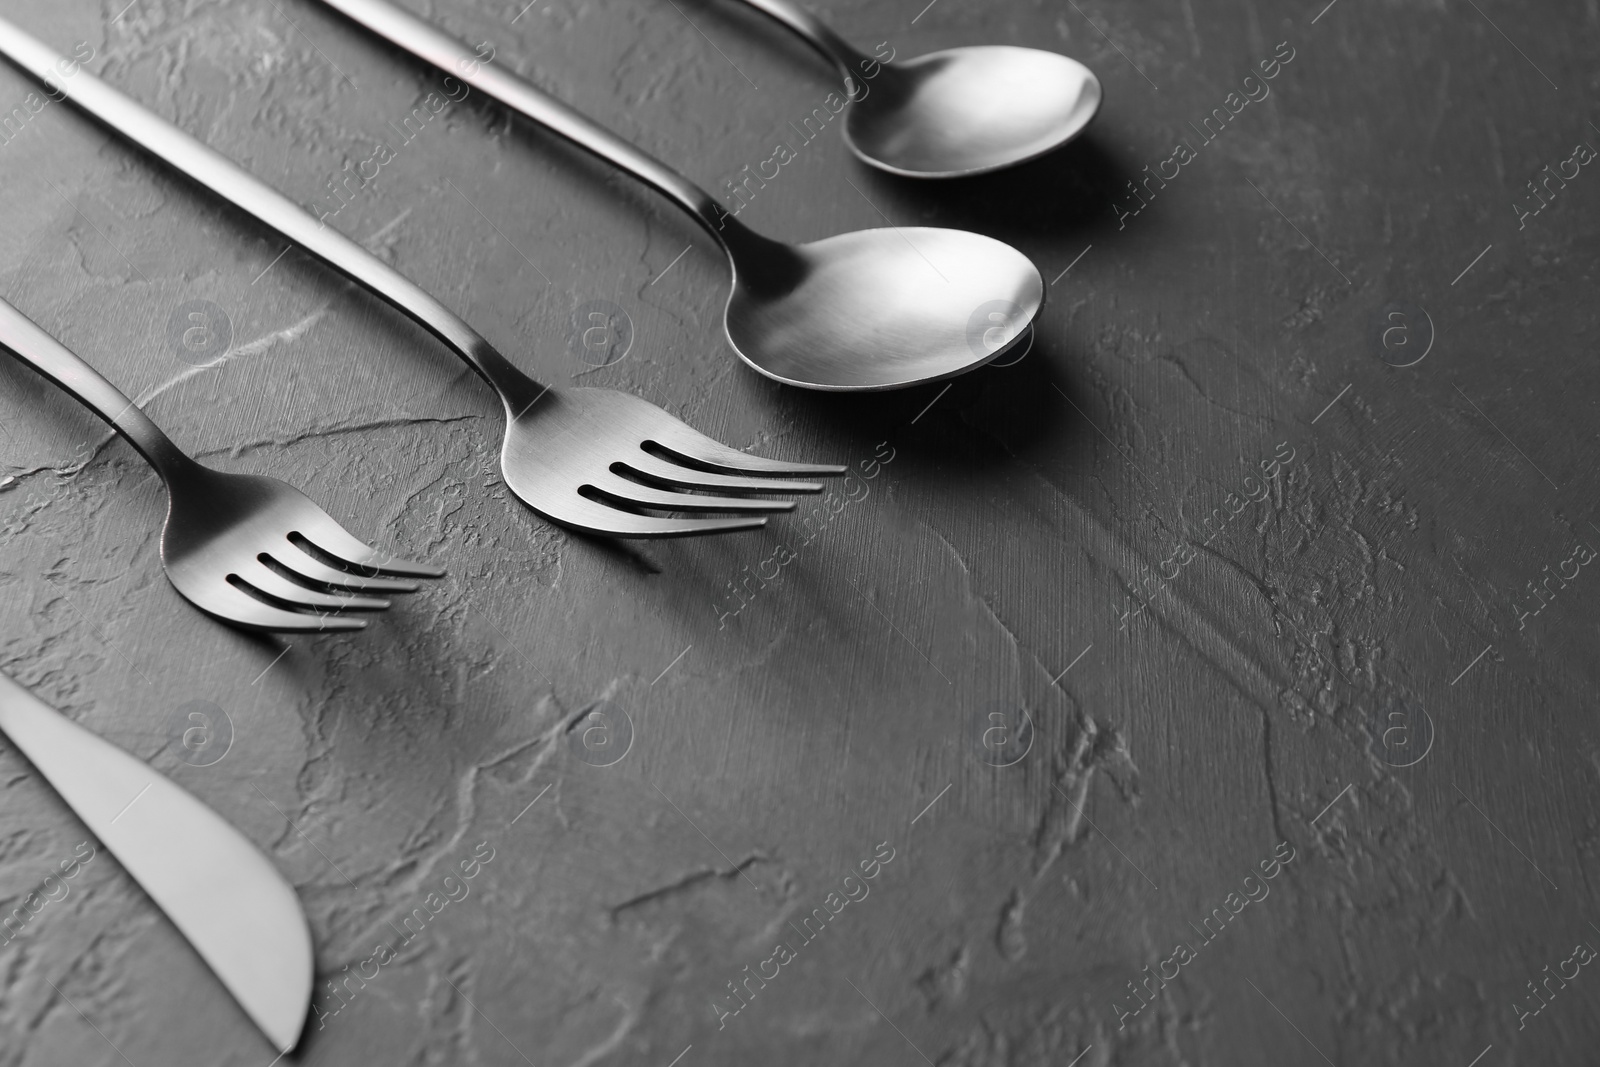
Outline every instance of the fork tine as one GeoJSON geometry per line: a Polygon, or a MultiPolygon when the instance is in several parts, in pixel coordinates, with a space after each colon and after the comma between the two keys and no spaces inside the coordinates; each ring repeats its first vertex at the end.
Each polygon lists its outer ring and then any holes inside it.
{"type": "Polygon", "coordinates": [[[446,573],[443,569],[426,564],[408,561],[379,551],[356,538],[330,517],[324,515],[301,521],[299,532],[319,549],[331,556],[354,566],[365,567],[389,574],[426,578],[440,578],[446,573]]]}
{"type": "Polygon", "coordinates": [[[286,610],[263,601],[226,582],[212,584],[201,598],[189,597],[190,601],[208,614],[247,629],[266,632],[307,633],[360,630],[367,628],[367,621],[358,617],[307,614],[286,610]]]}
{"type": "Polygon", "coordinates": [[[383,610],[391,605],[386,599],[323,593],[308,589],[288,580],[258,561],[252,561],[249,566],[234,571],[232,575],[270,597],[299,606],[331,610],[383,610]]]}
{"type": "Polygon", "coordinates": [[[621,465],[645,478],[679,488],[776,494],[781,493],[820,493],[823,488],[822,483],[751,477],[743,477],[710,473],[689,468],[641,450],[638,454],[622,461],[621,465]]]}
{"type": "Polygon", "coordinates": [[[766,517],[722,518],[670,518],[635,514],[608,508],[610,515],[603,520],[604,525],[595,525],[589,532],[618,537],[651,538],[682,537],[757,529],[766,526],[766,517]]]}
{"type": "Polygon", "coordinates": [[[762,516],[711,517],[695,518],[655,516],[624,510],[611,500],[594,498],[568,489],[558,499],[543,502],[557,506],[535,506],[534,510],[563,526],[588,534],[612,537],[653,539],[723,533],[758,529],[766,525],[767,519],[762,516]]]}
{"type": "Polygon", "coordinates": [[[738,473],[776,475],[808,475],[825,476],[846,474],[849,468],[845,465],[793,463],[749,455],[724,445],[685,425],[679,425],[644,442],[693,461],[738,473]]]}
{"type": "Polygon", "coordinates": [[[614,498],[629,506],[676,512],[776,512],[793,510],[797,504],[791,500],[777,500],[755,497],[738,497],[680,493],[646,486],[609,474],[588,483],[595,491],[608,498],[614,498]]]}
{"type": "Polygon", "coordinates": [[[287,540],[274,546],[268,554],[278,563],[305,580],[347,589],[373,593],[406,593],[418,591],[418,583],[390,578],[368,577],[340,570],[323,563],[287,540]]]}

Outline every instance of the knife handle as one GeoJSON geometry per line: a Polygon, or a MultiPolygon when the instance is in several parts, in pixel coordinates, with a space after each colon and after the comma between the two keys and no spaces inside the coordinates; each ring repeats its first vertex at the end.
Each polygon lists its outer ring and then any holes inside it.
{"type": "Polygon", "coordinates": [[[147,764],[63,716],[0,671],[0,728],[184,935],[246,1011],[281,1051],[296,1045],[309,1008],[314,965],[310,935],[295,891],[260,850],[212,809],[147,764]],[[297,922],[270,922],[291,911],[297,922]]]}

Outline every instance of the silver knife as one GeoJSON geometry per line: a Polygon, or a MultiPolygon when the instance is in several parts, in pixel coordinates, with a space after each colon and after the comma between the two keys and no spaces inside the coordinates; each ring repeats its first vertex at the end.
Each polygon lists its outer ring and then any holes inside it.
{"type": "Polygon", "coordinates": [[[142,761],[65,718],[0,671],[0,727],[182,933],[277,1050],[287,1053],[298,1043],[310,1005],[314,964],[310,929],[294,889],[254,844],[208,806],[142,761]]]}

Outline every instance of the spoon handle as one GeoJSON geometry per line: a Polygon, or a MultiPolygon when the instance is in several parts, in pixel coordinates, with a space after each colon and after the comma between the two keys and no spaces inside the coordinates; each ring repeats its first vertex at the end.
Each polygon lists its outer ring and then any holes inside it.
{"type": "Polygon", "coordinates": [[[868,59],[811,13],[789,0],[744,0],[752,7],[766,14],[791,29],[826,58],[835,64],[851,85],[855,83],[857,68],[868,59]]]}
{"type": "Polygon", "coordinates": [[[497,390],[510,408],[531,396],[528,379],[468,324],[403,275],[213,149],[90,74],[0,16],[0,53],[112,128],[383,297],[455,350],[497,390]]]}
{"type": "Polygon", "coordinates": [[[385,0],[322,0],[326,4],[404,50],[463,81],[657,189],[695,217],[721,243],[727,212],[706,192],[682,174],[517,75],[484,61],[482,56],[432,24],[385,0]]]}
{"type": "Polygon", "coordinates": [[[165,479],[194,464],[135,403],[84,360],[67,348],[11,304],[0,298],[0,346],[55,383],[93,411],[133,444],[165,479]]]}

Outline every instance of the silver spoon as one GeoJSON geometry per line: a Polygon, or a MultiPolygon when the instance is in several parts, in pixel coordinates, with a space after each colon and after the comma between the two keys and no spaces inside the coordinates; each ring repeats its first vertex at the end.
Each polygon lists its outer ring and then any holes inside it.
{"type": "Polygon", "coordinates": [[[405,50],[455,76],[656,188],[693,216],[721,244],[733,268],[733,283],[725,313],[725,331],[736,353],[757,372],[790,385],[828,391],[870,391],[904,387],[957,375],[992,361],[1026,335],[1043,301],[1045,284],[1029,258],[1002,242],[966,231],[916,227],[860,231],[795,246],[767,239],[747,228],[693,182],[526,81],[482,57],[431,24],[384,0],[323,0],[327,4],[405,50]]]}
{"type": "Polygon", "coordinates": [[[1035,49],[1004,46],[965,47],[936,52],[897,63],[861,53],[808,12],[788,0],[744,0],[748,4],[786,25],[840,69],[853,102],[846,119],[844,138],[851,151],[865,163],[904,177],[947,178],[982,174],[1032,160],[1069,142],[1081,133],[1100,107],[1103,91],[1097,77],[1080,62],[1058,54],[1035,49]]]}

